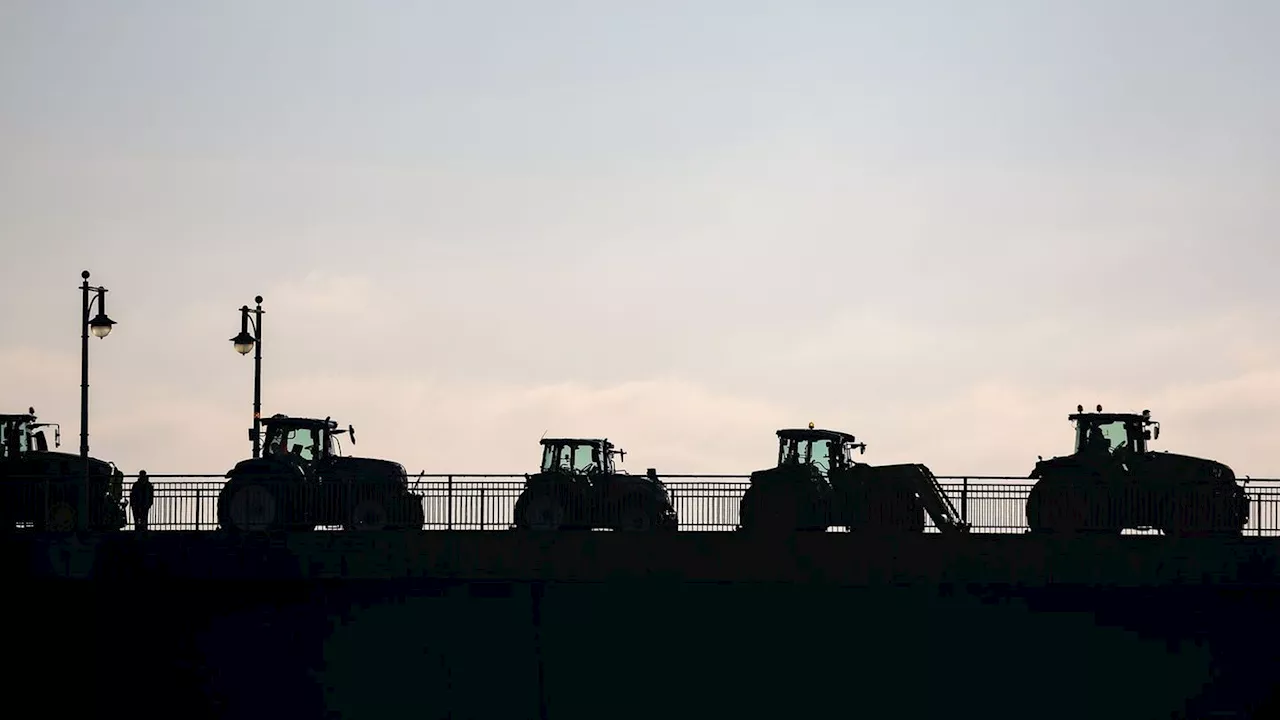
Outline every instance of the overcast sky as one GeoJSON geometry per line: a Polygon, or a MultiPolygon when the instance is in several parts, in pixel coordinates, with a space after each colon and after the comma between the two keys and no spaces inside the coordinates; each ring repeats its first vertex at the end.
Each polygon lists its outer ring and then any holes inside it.
{"type": "Polygon", "coordinates": [[[1275,279],[1280,251],[1280,3],[1248,0],[761,2],[738,0],[615,2],[184,2],[9,0],[0,5],[0,283],[8,310],[0,332],[0,399],[9,413],[34,405],[43,420],[62,422],[64,450],[78,449],[80,270],[107,287],[114,333],[91,344],[91,451],[133,473],[222,472],[250,452],[252,360],[232,352],[240,305],[265,295],[264,412],[333,417],[357,427],[358,454],[395,458],[415,472],[522,472],[536,464],[542,435],[606,435],[626,448],[629,470],[738,473],[773,463],[776,429],[814,422],[867,440],[867,463],[925,462],[938,474],[1026,475],[1037,457],[1071,451],[1070,413],[1077,403],[1153,413],[1164,427],[1156,448],[1218,458],[1243,475],[1280,477],[1280,290],[1275,279]]]}

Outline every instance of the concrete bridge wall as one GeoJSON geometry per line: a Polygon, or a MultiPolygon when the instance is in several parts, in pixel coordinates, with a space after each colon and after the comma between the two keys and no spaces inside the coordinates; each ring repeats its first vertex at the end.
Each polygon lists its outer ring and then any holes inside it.
{"type": "Polygon", "coordinates": [[[705,544],[693,536],[659,552],[635,548],[636,539],[504,540],[483,536],[413,539],[277,539],[253,545],[214,536],[178,543],[167,533],[146,538],[82,538],[77,551],[65,550],[70,538],[24,538],[6,543],[11,577],[9,704],[96,716],[122,711],[133,717],[349,717],[391,718],[482,717],[520,718],[841,716],[939,717],[946,713],[988,718],[1199,717],[1212,708],[1256,706],[1271,697],[1280,671],[1280,585],[1269,564],[1275,549],[1261,541],[1137,544],[1126,538],[1094,545],[1024,547],[902,542],[886,546],[842,540],[794,541],[770,552],[749,544],[705,544]],[[284,568],[341,567],[354,546],[384,555],[378,571],[348,556],[346,573],[290,572],[284,568]],[[54,566],[87,545],[96,548],[76,579],[54,566]],[[1092,577],[1080,565],[1110,547],[1114,559],[1097,558],[1092,577]],[[1017,574],[1005,567],[1014,555],[1025,559],[1017,574]],[[414,546],[417,560],[394,559],[414,546]],[[1127,577],[1118,556],[1136,569],[1127,577]]]}

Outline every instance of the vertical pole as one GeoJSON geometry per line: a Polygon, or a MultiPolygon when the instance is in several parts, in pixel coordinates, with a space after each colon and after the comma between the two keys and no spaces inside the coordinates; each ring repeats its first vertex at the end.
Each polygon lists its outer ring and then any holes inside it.
{"type": "Polygon", "coordinates": [[[450,474],[447,479],[447,530],[453,530],[454,503],[454,478],[450,474]]]}
{"type": "Polygon", "coordinates": [[[961,521],[968,523],[968,516],[967,509],[969,489],[969,478],[965,477],[963,481],[961,499],[961,521]]]}
{"type": "Polygon", "coordinates": [[[88,494],[89,476],[88,457],[89,453],[88,438],[88,350],[88,331],[90,300],[89,271],[82,271],[82,301],[81,326],[82,336],[81,361],[81,404],[80,435],[81,477],[78,491],[77,524],[78,529],[83,531],[88,529],[88,494]]]}
{"type": "Polygon", "coordinates": [[[254,440],[253,455],[255,459],[260,457],[261,443],[260,427],[261,411],[261,366],[262,354],[261,350],[262,344],[262,296],[255,296],[256,304],[254,330],[255,334],[254,405],[254,440]]]}

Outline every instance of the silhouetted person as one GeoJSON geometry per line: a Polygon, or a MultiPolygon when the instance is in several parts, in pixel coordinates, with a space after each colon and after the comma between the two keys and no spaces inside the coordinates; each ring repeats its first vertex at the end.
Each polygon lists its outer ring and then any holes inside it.
{"type": "Polygon", "coordinates": [[[1091,432],[1087,441],[1086,450],[1099,454],[1107,454],[1110,450],[1110,443],[1101,430],[1095,427],[1091,432]]]}
{"type": "Polygon", "coordinates": [[[136,531],[146,531],[148,526],[148,515],[154,501],[154,489],[145,470],[142,470],[130,490],[130,505],[133,511],[135,522],[136,531]]]}

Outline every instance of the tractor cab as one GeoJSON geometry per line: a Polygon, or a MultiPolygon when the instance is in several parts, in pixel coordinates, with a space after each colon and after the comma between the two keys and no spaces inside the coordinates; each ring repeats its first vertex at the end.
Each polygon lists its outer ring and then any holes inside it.
{"type": "Polygon", "coordinates": [[[1076,424],[1075,454],[1098,457],[1128,453],[1139,455],[1147,453],[1147,441],[1159,438],[1160,430],[1159,423],[1151,420],[1150,410],[1144,410],[1141,414],[1129,413],[1103,413],[1101,405],[1096,406],[1096,412],[1086,414],[1082,405],[1077,405],[1077,413],[1069,415],[1069,420],[1076,424]]]}
{"type": "Polygon", "coordinates": [[[822,476],[827,477],[832,472],[854,467],[853,451],[857,449],[861,453],[865,453],[866,443],[858,443],[853,435],[843,432],[820,429],[816,429],[811,421],[807,429],[783,429],[776,432],[779,439],[778,466],[809,465],[816,469],[822,476]]]}
{"type": "Polygon", "coordinates": [[[264,457],[290,457],[306,465],[341,456],[341,449],[337,439],[341,434],[349,434],[354,445],[355,439],[354,428],[349,425],[347,429],[338,429],[337,423],[328,418],[320,419],[288,417],[282,414],[277,414],[261,421],[265,429],[264,457]]]}
{"type": "Polygon", "coordinates": [[[46,435],[40,428],[53,427],[55,431],[55,447],[60,446],[60,427],[55,423],[37,423],[34,408],[29,408],[27,414],[0,414],[0,459],[15,459],[28,452],[48,452],[49,448],[46,435]]]}
{"type": "Polygon", "coordinates": [[[597,439],[545,438],[539,442],[543,446],[541,473],[556,473],[582,475],[611,475],[617,472],[613,459],[614,454],[625,460],[625,451],[614,448],[613,444],[606,439],[597,439]]]}

